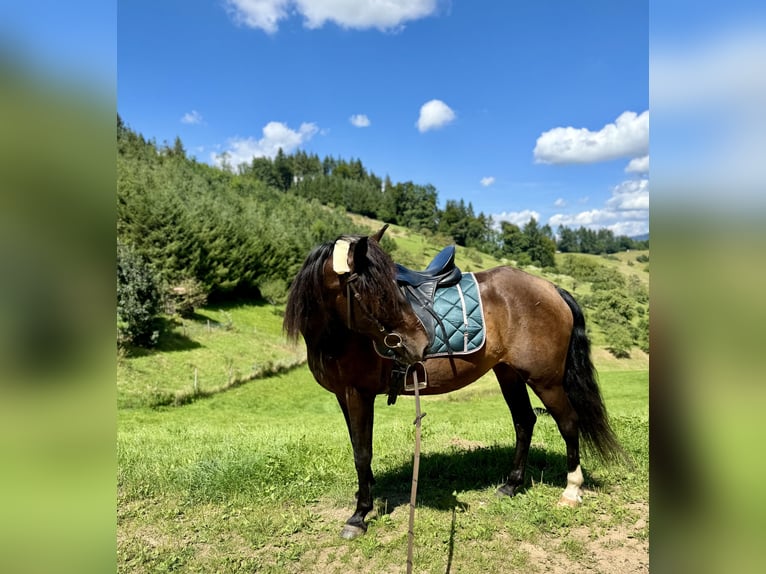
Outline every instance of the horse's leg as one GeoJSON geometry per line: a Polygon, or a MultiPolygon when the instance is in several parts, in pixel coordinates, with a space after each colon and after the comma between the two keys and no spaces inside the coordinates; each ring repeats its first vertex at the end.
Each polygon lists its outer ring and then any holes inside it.
{"type": "Polygon", "coordinates": [[[556,422],[561,435],[565,441],[567,452],[567,486],[558,502],[559,506],[577,506],[581,501],[582,492],[581,487],[584,480],[580,464],[578,416],[568,398],[562,385],[560,384],[538,390],[533,386],[534,390],[556,422]]]}
{"type": "Polygon", "coordinates": [[[347,521],[341,532],[341,536],[346,539],[353,539],[365,533],[367,529],[365,522],[365,516],[373,508],[372,487],[374,480],[371,468],[374,407],[374,395],[363,394],[351,387],[347,387],[345,393],[336,395],[346,420],[354,454],[354,458],[358,479],[357,504],[355,512],[347,521]]]}
{"type": "Polygon", "coordinates": [[[496,366],[494,370],[502,391],[504,398],[510,409],[515,428],[516,440],[515,450],[512,470],[505,484],[498,488],[498,492],[512,497],[523,484],[527,459],[536,418],[531,405],[525,382],[522,377],[507,365],[501,364],[496,366]]]}

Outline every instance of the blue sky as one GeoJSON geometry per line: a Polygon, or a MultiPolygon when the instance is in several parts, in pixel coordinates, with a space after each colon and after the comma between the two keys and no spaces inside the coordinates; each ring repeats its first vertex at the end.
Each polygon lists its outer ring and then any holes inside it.
{"type": "Polygon", "coordinates": [[[273,155],[279,147],[348,159],[357,157],[378,176],[436,186],[441,206],[449,199],[463,199],[480,212],[523,225],[531,216],[558,229],[558,225],[606,227],[618,234],[635,235],[648,232],[649,210],[649,10],[647,1],[563,1],[512,2],[465,0],[262,0],[160,1],[135,0],[118,2],[117,109],[126,124],[159,143],[181,137],[189,154],[215,165],[225,151],[234,165],[255,155],[273,155]]]}

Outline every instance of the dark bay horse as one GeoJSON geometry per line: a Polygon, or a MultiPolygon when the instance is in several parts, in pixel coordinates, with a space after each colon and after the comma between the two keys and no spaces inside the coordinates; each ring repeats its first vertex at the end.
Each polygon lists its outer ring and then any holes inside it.
{"type": "MultiPolygon", "coordinates": [[[[499,267],[476,273],[485,315],[486,341],[481,349],[469,355],[424,359],[428,385],[420,394],[442,394],[465,387],[493,369],[511,413],[516,433],[515,453],[510,474],[498,492],[511,496],[522,486],[535,418],[527,390],[527,384],[540,399],[557,424],[567,449],[567,484],[558,504],[576,506],[581,500],[583,477],[580,465],[580,436],[589,450],[606,461],[619,459],[623,453],[609,422],[595,377],[582,311],[569,293],[540,278],[511,267],[499,267]]],[[[352,539],[366,532],[365,516],[373,508],[372,487],[374,480],[371,468],[374,406],[375,396],[388,392],[396,362],[407,365],[422,361],[430,339],[396,282],[395,264],[378,244],[387,226],[372,236],[346,236],[318,246],[309,254],[290,289],[284,321],[285,332],[295,340],[302,334],[307,347],[309,368],[320,385],[335,394],[348,426],[358,478],[357,507],[340,534],[345,538],[352,539]],[[397,359],[381,358],[372,344],[392,349],[397,359]]]]}

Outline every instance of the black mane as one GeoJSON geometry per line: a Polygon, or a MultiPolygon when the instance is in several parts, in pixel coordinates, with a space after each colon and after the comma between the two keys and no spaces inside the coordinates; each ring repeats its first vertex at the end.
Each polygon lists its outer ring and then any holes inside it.
{"type": "MultiPolygon", "coordinates": [[[[283,323],[283,327],[289,338],[296,341],[299,334],[304,336],[311,335],[321,340],[340,329],[345,329],[345,325],[333,313],[326,300],[324,284],[324,270],[327,260],[332,257],[335,240],[320,244],[310,252],[292,283],[289,294],[283,323]]],[[[376,241],[360,236],[342,236],[353,242],[365,240],[367,248],[365,257],[355,262],[355,272],[359,275],[354,284],[356,291],[361,295],[366,310],[385,325],[387,317],[397,317],[401,310],[401,301],[398,295],[395,278],[396,274],[395,266],[391,258],[379,245],[376,241]]]]}

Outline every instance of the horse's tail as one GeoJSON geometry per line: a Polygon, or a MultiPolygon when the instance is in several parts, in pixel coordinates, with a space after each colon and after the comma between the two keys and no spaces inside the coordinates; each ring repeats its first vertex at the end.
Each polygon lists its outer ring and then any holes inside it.
{"type": "Polygon", "coordinates": [[[557,286],[559,293],[571,310],[573,317],[573,325],[566,362],[563,384],[566,393],[578,416],[578,428],[587,450],[594,453],[604,462],[614,462],[628,458],[611,427],[598,385],[595,368],[591,360],[590,342],[586,332],[584,315],[578,304],[569,292],[557,286]]]}

